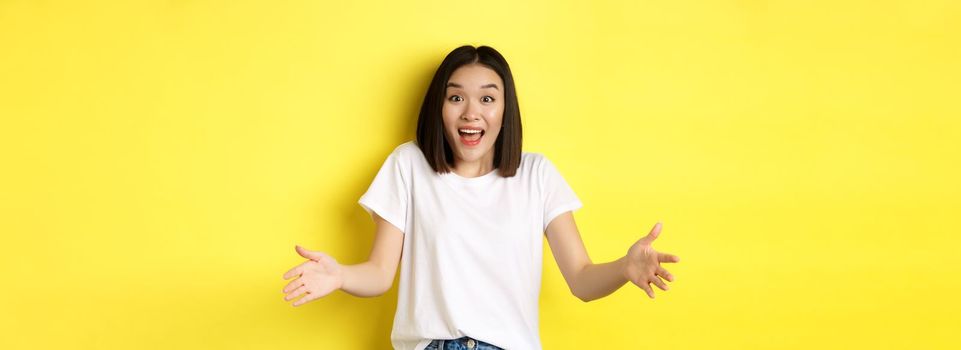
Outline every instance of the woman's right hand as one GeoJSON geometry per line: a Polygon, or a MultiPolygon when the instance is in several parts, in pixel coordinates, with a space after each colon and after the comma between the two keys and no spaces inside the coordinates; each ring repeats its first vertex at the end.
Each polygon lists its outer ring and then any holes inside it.
{"type": "Polygon", "coordinates": [[[304,297],[294,302],[292,306],[298,306],[322,297],[342,287],[343,283],[343,272],[340,265],[333,257],[318,251],[311,251],[299,246],[294,247],[298,254],[309,260],[293,268],[284,274],[284,279],[295,278],[282,291],[288,295],[283,299],[288,302],[304,294],[304,297]]]}

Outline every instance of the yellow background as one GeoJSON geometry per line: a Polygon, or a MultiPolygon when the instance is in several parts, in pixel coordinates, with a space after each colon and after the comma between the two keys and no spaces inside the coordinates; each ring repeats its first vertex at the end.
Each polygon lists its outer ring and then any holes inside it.
{"type": "Polygon", "coordinates": [[[517,82],[525,131],[525,151],[543,153],[553,160],[586,205],[575,216],[594,262],[614,260],[661,219],[665,227],[654,248],[681,256],[672,289],[651,300],[632,284],[601,300],[584,304],[571,295],[546,247],[541,308],[541,337],[545,349],[739,349],[960,348],[959,245],[961,118],[961,5],[955,1],[791,1],[485,2],[139,1],[0,1],[0,273],[0,348],[124,348],[388,349],[397,288],[378,298],[356,298],[340,292],[296,309],[282,299],[283,272],[300,262],[293,245],[329,252],[343,263],[360,263],[368,255],[375,226],[357,202],[390,150],[413,137],[416,115],[430,77],[447,52],[462,44],[491,45],[508,57],[517,82]]]}

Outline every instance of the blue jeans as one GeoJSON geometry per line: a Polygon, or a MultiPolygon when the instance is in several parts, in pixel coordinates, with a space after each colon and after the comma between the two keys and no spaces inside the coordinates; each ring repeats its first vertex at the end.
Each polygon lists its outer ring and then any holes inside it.
{"type": "Polygon", "coordinates": [[[503,350],[502,348],[466,336],[456,339],[437,339],[428,344],[425,350],[503,350]]]}

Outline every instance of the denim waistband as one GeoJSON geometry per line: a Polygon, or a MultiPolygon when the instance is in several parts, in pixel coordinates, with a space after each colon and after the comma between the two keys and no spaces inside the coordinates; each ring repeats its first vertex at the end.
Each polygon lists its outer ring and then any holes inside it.
{"type": "Polygon", "coordinates": [[[429,343],[425,350],[504,350],[504,349],[488,343],[465,336],[457,339],[436,339],[429,343]]]}

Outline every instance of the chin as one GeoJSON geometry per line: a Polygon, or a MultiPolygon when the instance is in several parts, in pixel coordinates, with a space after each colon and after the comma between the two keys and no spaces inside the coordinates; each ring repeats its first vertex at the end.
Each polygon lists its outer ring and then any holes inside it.
{"type": "Polygon", "coordinates": [[[471,162],[479,160],[484,157],[488,153],[493,151],[493,144],[486,147],[483,145],[479,145],[476,147],[468,147],[461,145],[457,145],[455,148],[455,153],[457,153],[459,159],[464,161],[471,162]]]}
{"type": "Polygon", "coordinates": [[[473,161],[479,159],[484,153],[479,150],[471,149],[458,148],[457,153],[460,159],[467,161],[473,161]]]}

